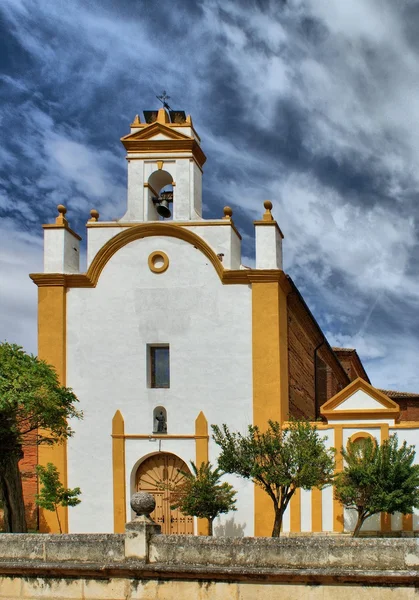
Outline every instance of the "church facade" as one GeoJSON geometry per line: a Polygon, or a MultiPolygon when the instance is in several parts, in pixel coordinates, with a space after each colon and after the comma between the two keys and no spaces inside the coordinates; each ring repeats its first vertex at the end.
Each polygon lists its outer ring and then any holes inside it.
{"type": "MultiPolygon", "coordinates": [[[[127,153],[128,175],[127,211],[119,221],[105,222],[94,209],[87,223],[87,271],[80,272],[80,236],[71,229],[62,205],[54,224],[44,225],[44,272],[30,275],[39,291],[38,316],[39,356],[55,367],[62,383],[74,389],[85,419],[70,424],[76,433],[65,444],[38,448],[37,463],[55,463],[65,486],[82,488],[81,504],[72,510],[60,509],[65,532],[122,532],[131,515],[130,496],[136,490],[150,491],[156,498],[155,518],[166,533],[206,534],[208,524],[170,509],[170,493],[160,485],[175,485],[189,462],[216,461],[217,448],[211,438],[210,425],[226,423],[231,429],[244,431],[250,422],[265,428],[269,419],[285,422],[290,416],[321,420],[318,426],[330,446],[339,448],[350,439],[369,435],[380,441],[393,432],[413,444],[419,429],[419,396],[373,389],[355,350],[331,348],[291,278],[284,273],[282,261],[282,232],[271,214],[272,204],[266,201],[255,224],[256,268],[241,265],[241,238],[229,207],[214,219],[202,218],[202,176],[205,157],[191,119],[181,111],[169,112],[164,109],[146,112],[143,121],[137,116],[122,141],[127,153]]],[[[297,492],[284,519],[284,531],[342,531],[351,527],[352,516],[334,501],[332,489],[297,492]]],[[[270,536],[273,519],[270,497],[249,482],[230,476],[229,480],[238,491],[237,511],[219,520],[219,532],[270,536]]],[[[419,529],[419,518],[383,515],[368,523],[367,529],[419,529]]],[[[39,524],[44,531],[57,531],[55,514],[43,512],[39,524]]]]}

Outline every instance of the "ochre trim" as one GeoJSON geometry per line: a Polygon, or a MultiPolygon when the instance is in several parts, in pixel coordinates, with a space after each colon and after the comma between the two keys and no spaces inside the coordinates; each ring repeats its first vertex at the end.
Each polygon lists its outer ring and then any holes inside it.
{"type": "Polygon", "coordinates": [[[122,533],[125,531],[126,517],[126,495],[125,472],[125,447],[124,420],[120,411],[117,410],[112,420],[112,460],[113,482],[114,523],[114,533],[122,533]]]}
{"type": "Polygon", "coordinates": [[[67,225],[53,224],[44,224],[42,225],[43,229],[58,229],[65,230],[71,234],[73,236],[80,241],[82,238],[67,225]]]}
{"type": "MultiPolygon", "coordinates": [[[[208,444],[209,440],[208,431],[208,423],[202,410],[195,421],[196,456],[196,460],[195,462],[198,469],[203,462],[209,462],[209,453],[208,444]]],[[[197,519],[198,529],[198,535],[208,535],[209,531],[209,525],[207,519],[197,519]]]]}
{"type": "MultiPolygon", "coordinates": [[[[142,153],[148,156],[153,153],[161,155],[167,152],[174,153],[190,153],[200,167],[202,167],[206,161],[206,157],[198,142],[194,138],[163,140],[155,140],[133,139],[129,140],[122,138],[121,140],[128,153],[128,158],[131,159],[129,155],[131,153],[142,153]]],[[[133,136],[140,132],[135,132],[133,136]]]]}
{"type": "MultiPolygon", "coordinates": [[[[385,513],[381,513],[380,519],[381,521],[381,531],[386,532],[392,532],[391,519],[391,514],[385,513]]],[[[386,440],[388,440],[389,436],[389,425],[384,423],[381,427],[380,444],[382,444],[386,440]]]]}
{"type": "Polygon", "coordinates": [[[297,488],[291,498],[290,503],[290,533],[297,532],[301,532],[301,489],[297,488]]]}
{"type": "MultiPolygon", "coordinates": [[[[336,450],[336,456],[335,473],[340,473],[343,469],[343,458],[341,454],[341,450],[343,446],[343,429],[342,425],[336,425],[334,428],[334,446],[336,450]]],[[[333,531],[341,534],[344,530],[344,506],[338,501],[334,494],[333,501],[333,531]]]]}
{"type": "MultiPolygon", "coordinates": [[[[170,123],[161,123],[156,121],[151,124],[145,124],[145,126],[141,127],[139,131],[132,132],[121,138],[121,142],[127,148],[129,142],[140,141],[150,141],[150,139],[156,135],[161,134],[167,135],[170,140],[191,140],[192,138],[175,130],[170,123]]],[[[151,140],[160,142],[167,140],[151,140]]]]}
{"type": "Polygon", "coordinates": [[[328,420],[335,419],[351,419],[355,420],[362,419],[368,416],[380,418],[397,418],[400,413],[400,409],[399,405],[377,389],[361,378],[358,377],[347,386],[330,399],[321,407],[320,411],[328,420]],[[383,408],[359,410],[347,409],[339,410],[337,407],[359,390],[363,391],[382,405],[383,408]]]}
{"type": "MultiPolygon", "coordinates": [[[[61,385],[66,385],[66,289],[62,287],[43,287],[38,289],[38,357],[44,360],[55,368],[61,385]]],[[[38,458],[39,464],[45,466],[49,461],[57,467],[61,483],[68,488],[67,471],[67,442],[50,445],[40,445],[38,451],[38,458]]],[[[50,511],[40,509],[40,532],[59,533],[57,519],[55,513],[50,511]]],[[[58,507],[63,534],[68,532],[68,507],[58,507]]]]}
{"type": "MultiPolygon", "coordinates": [[[[252,351],[253,373],[253,424],[258,426],[262,431],[267,429],[269,419],[283,423],[288,417],[289,407],[288,400],[288,331],[287,308],[287,295],[277,280],[270,282],[254,282],[252,286],[252,351]]],[[[267,536],[271,535],[274,520],[273,502],[263,489],[255,485],[254,490],[255,512],[255,536],[267,536]]]]}
{"type": "MultiPolygon", "coordinates": [[[[360,431],[355,433],[348,438],[347,445],[347,449],[348,447],[350,442],[354,442],[359,439],[365,439],[369,438],[370,439],[376,444],[376,440],[374,436],[370,433],[364,431],[360,431]]],[[[351,429],[357,426],[355,425],[351,427],[351,429]]]]}
{"type": "Polygon", "coordinates": [[[168,269],[169,265],[169,259],[166,253],[162,251],[154,251],[149,255],[148,260],[148,265],[150,270],[154,273],[158,274],[163,273],[168,269]],[[156,267],[154,263],[155,259],[160,259],[164,262],[160,267],[156,267]]]}
{"type": "Polygon", "coordinates": [[[113,433],[111,438],[136,439],[178,439],[208,439],[208,434],[204,435],[182,434],[128,434],[122,433],[124,434],[113,433]]]}
{"type": "Polygon", "coordinates": [[[317,488],[312,488],[311,493],[311,509],[312,523],[311,532],[323,532],[322,513],[322,490],[317,488]]]}
{"type": "Polygon", "coordinates": [[[411,514],[405,514],[407,515],[402,515],[402,530],[405,531],[413,531],[413,515],[411,514]]]}
{"type": "MultiPolygon", "coordinates": [[[[366,421],[362,423],[357,423],[339,424],[345,429],[350,429],[357,428],[362,429],[369,428],[380,429],[384,425],[388,425],[381,422],[366,421]]],[[[398,424],[394,424],[389,425],[389,430],[398,429],[419,429],[419,421],[411,421],[398,424]]],[[[311,425],[316,426],[320,430],[333,430],[334,424],[311,422],[311,425]]]]}
{"type": "Polygon", "coordinates": [[[350,409],[341,411],[337,410],[331,411],[326,414],[322,413],[332,425],[333,421],[342,420],[348,421],[348,423],[353,423],[357,425],[354,421],[358,421],[369,417],[377,419],[396,419],[399,415],[399,411],[394,411],[385,409],[381,410],[379,409],[349,410],[350,409]]]}

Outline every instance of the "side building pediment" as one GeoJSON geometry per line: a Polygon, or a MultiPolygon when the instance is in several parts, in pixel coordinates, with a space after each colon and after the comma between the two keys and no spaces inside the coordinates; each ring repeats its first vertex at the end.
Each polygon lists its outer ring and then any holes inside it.
{"type": "Polygon", "coordinates": [[[357,378],[325,403],[320,410],[321,414],[326,417],[329,423],[337,422],[395,420],[399,416],[400,410],[398,405],[394,401],[361,378],[357,378]]]}

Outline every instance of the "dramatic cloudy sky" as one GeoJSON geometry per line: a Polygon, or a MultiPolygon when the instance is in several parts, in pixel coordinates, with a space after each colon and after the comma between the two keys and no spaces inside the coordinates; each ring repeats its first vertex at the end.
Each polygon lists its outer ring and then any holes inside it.
{"type": "Polygon", "coordinates": [[[285,235],[285,269],[294,279],[332,344],[357,348],[375,386],[419,392],[419,280],[418,276],[419,94],[419,0],[275,0],[270,1],[186,0],[3,0],[0,4],[1,124],[0,167],[0,338],[20,343],[36,353],[36,288],[26,273],[42,271],[42,223],[52,222],[58,202],[66,205],[71,226],[81,234],[91,208],[97,208],[105,220],[121,217],[126,197],[126,164],[119,138],[127,132],[135,113],[158,106],[155,95],[167,89],[172,107],[191,113],[208,158],[204,176],[205,217],[221,217],[224,204],[233,206],[235,221],[243,233],[245,264],[252,264],[254,250],[252,220],[261,216],[263,199],[272,199],[275,215],[285,235]]]}

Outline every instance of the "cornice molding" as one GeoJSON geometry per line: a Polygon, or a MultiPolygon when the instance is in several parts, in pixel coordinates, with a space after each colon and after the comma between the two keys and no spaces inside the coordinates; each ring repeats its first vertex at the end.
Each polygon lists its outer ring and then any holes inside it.
{"type": "Polygon", "coordinates": [[[286,294],[290,293],[292,288],[285,273],[281,270],[261,270],[251,269],[229,270],[225,269],[214,251],[201,237],[184,227],[167,223],[149,222],[126,228],[106,242],[95,256],[89,268],[85,274],[40,273],[29,275],[38,287],[53,287],[58,286],[69,287],[87,287],[91,288],[96,286],[102,271],[108,262],[116,252],[126,245],[135,240],[154,236],[171,237],[180,239],[190,244],[205,255],[213,266],[220,279],[221,283],[227,285],[238,284],[249,285],[257,283],[278,283],[286,294]]]}
{"type": "Polygon", "coordinates": [[[161,154],[167,152],[190,152],[198,164],[202,167],[206,161],[206,157],[200,146],[196,140],[192,139],[155,140],[144,139],[126,139],[122,138],[122,142],[128,153],[156,153],[161,154]]]}

